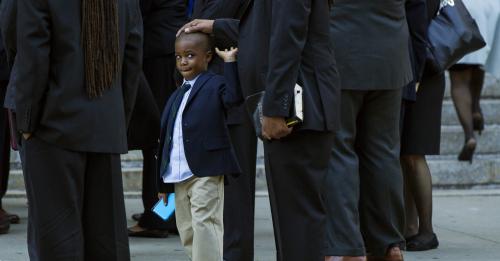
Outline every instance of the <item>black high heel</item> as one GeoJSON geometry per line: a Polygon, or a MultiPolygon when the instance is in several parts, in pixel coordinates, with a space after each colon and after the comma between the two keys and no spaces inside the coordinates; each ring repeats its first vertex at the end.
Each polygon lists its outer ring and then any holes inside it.
{"type": "Polygon", "coordinates": [[[472,165],[473,157],[476,147],[477,143],[475,139],[474,138],[470,138],[464,145],[458,157],[458,160],[461,161],[469,161],[470,165],[471,163],[472,165]]]}
{"type": "Polygon", "coordinates": [[[483,130],[484,130],[484,118],[481,112],[476,112],[478,113],[473,113],[473,129],[474,131],[478,131],[479,135],[481,135],[483,130]]]}

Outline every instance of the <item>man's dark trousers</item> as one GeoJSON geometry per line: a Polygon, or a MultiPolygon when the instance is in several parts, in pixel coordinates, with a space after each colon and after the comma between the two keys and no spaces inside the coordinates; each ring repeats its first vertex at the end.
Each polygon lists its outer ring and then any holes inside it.
{"type": "MultiPolygon", "coordinates": [[[[150,210],[158,200],[156,184],[157,175],[156,166],[156,160],[155,156],[157,152],[157,147],[152,148],[146,148],[142,150],[143,156],[142,201],[143,201],[144,211],[139,222],[139,226],[143,228],[158,230],[176,230],[175,214],[166,223],[150,210]]],[[[159,111],[162,112],[167,100],[176,88],[174,79],[175,65],[175,59],[173,54],[156,57],[146,58],[143,65],[145,75],[159,111]]]]}
{"type": "Polygon", "coordinates": [[[366,254],[365,249],[373,255],[383,256],[388,246],[404,241],[401,232],[404,226],[403,182],[399,162],[399,123],[401,99],[401,89],[391,90],[363,91],[359,90],[342,90],[341,103],[341,128],[336,134],[331,155],[329,171],[326,181],[326,201],[331,221],[327,223],[327,242],[326,255],[341,256],[362,256],[366,254]]]}
{"type": "Polygon", "coordinates": [[[249,115],[244,111],[239,114],[241,117],[241,123],[234,125],[229,125],[229,132],[233,143],[236,156],[243,174],[236,178],[228,176],[228,184],[225,188],[224,193],[224,258],[225,261],[254,261],[254,228],[255,206],[255,184],[257,139],[249,115]]]}
{"type": "Polygon", "coordinates": [[[28,236],[30,243],[30,256],[42,261],[71,260],[119,261],[130,260],[121,174],[120,155],[116,154],[78,152],[64,149],[48,143],[34,136],[27,140],[23,140],[24,170],[29,206],[29,217],[28,236]]]}
{"type": "Polygon", "coordinates": [[[319,261],[324,260],[323,249],[324,245],[326,213],[322,193],[322,189],[327,171],[329,159],[329,154],[333,140],[333,133],[329,132],[307,131],[298,131],[283,139],[264,142],[266,166],[266,174],[273,220],[274,232],[278,255],[277,260],[304,261],[302,260],[319,261]],[[292,238],[300,238],[300,240],[289,240],[292,238]],[[294,161],[289,160],[294,157],[294,161]]]}
{"type": "MultiPolygon", "coordinates": [[[[8,182],[10,167],[10,131],[7,110],[1,106],[0,111],[0,171],[0,210],[2,207],[2,199],[5,195],[7,190],[8,182]]],[[[2,81],[0,84],[1,91],[0,92],[0,104],[4,105],[3,104],[5,97],[5,90],[8,82],[2,81]]]]}

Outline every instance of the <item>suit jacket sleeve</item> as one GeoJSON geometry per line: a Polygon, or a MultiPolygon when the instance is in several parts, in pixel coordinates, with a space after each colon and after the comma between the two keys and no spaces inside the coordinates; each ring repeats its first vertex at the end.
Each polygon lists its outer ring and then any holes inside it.
{"type": "Polygon", "coordinates": [[[411,46],[413,54],[413,63],[415,78],[415,82],[420,82],[424,71],[425,64],[427,52],[427,32],[429,24],[428,23],[426,0],[407,0],[406,5],[406,15],[411,37],[411,46]]]}
{"type": "Polygon", "coordinates": [[[271,34],[269,46],[268,72],[265,84],[266,88],[263,105],[263,115],[270,117],[288,117],[290,113],[290,109],[293,102],[293,88],[297,82],[303,49],[307,40],[312,0],[274,0],[272,6],[271,34]]]}
{"type": "Polygon", "coordinates": [[[225,108],[228,109],[237,106],[243,102],[243,96],[240,85],[239,81],[237,64],[236,62],[224,63],[224,72],[225,84],[221,87],[220,92],[225,108]]]}
{"type": "Polygon", "coordinates": [[[5,46],[7,57],[11,68],[13,65],[17,47],[16,48],[17,43],[16,42],[17,38],[16,31],[16,26],[17,0],[3,0],[1,4],[0,19],[0,29],[2,34],[4,46],[5,46]]]}
{"type": "Polygon", "coordinates": [[[237,16],[239,12],[244,0],[206,0],[202,6],[198,10],[194,10],[193,19],[207,19],[228,18],[238,18],[237,16]]]}
{"type": "Polygon", "coordinates": [[[23,65],[18,68],[16,103],[18,130],[25,133],[30,133],[36,130],[44,106],[43,101],[44,95],[49,85],[50,49],[51,32],[50,29],[50,14],[47,0],[18,0],[18,31],[17,38],[19,52],[18,53],[18,62],[23,65]]]}
{"type": "Polygon", "coordinates": [[[220,48],[225,48],[234,47],[238,46],[239,28],[239,20],[233,19],[216,19],[213,26],[213,30],[215,41],[215,45],[220,48]]]}
{"type": "MultiPolygon", "coordinates": [[[[132,23],[126,40],[123,65],[122,78],[123,78],[122,82],[124,106],[127,128],[128,126],[132,115],[140,80],[140,76],[142,72],[143,39],[143,31],[141,13],[138,5],[137,4],[132,7],[131,14],[132,17],[131,22],[132,23]]],[[[130,1],[136,3],[138,1],[130,1]]]]}

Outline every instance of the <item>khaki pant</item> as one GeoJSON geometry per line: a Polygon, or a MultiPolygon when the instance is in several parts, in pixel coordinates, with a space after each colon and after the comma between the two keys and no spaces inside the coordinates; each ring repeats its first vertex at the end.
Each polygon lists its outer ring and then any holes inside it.
{"type": "Polygon", "coordinates": [[[175,184],[175,198],[177,227],[179,231],[181,242],[192,261],[223,261],[223,214],[224,192],[224,176],[215,176],[202,178],[194,177],[184,182],[175,184]]]}

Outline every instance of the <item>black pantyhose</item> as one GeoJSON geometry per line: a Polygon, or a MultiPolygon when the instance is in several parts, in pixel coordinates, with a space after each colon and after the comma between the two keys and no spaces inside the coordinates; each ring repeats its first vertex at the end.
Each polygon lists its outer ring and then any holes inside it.
{"type": "Polygon", "coordinates": [[[406,238],[417,236],[423,240],[427,240],[433,236],[432,215],[432,183],[430,171],[424,155],[406,155],[401,157],[401,162],[405,183],[405,201],[407,220],[406,232],[405,233],[406,238]]]}
{"type": "Polygon", "coordinates": [[[459,160],[468,161],[472,162],[472,158],[476,145],[476,140],[474,134],[474,130],[482,131],[484,127],[484,122],[480,106],[480,97],[484,80],[484,71],[479,66],[473,65],[468,66],[461,66],[459,70],[450,70],[451,86],[451,93],[458,116],[459,119],[464,131],[465,143],[463,148],[459,156],[459,160]]]}

